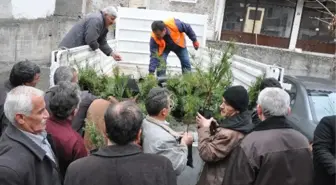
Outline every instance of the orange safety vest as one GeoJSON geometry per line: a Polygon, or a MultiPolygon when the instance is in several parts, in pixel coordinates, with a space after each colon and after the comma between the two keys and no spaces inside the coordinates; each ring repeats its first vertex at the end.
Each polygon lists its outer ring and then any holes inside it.
{"type": "MultiPolygon", "coordinates": [[[[170,36],[174,42],[174,43],[183,48],[185,48],[185,37],[184,33],[181,33],[175,23],[175,19],[174,18],[170,18],[166,20],[165,19],[164,23],[168,29],[170,33],[170,36]]],[[[155,34],[152,31],[151,35],[152,37],[158,45],[158,52],[159,56],[161,56],[166,46],[166,41],[165,43],[164,39],[160,39],[156,38],[155,34]]]]}

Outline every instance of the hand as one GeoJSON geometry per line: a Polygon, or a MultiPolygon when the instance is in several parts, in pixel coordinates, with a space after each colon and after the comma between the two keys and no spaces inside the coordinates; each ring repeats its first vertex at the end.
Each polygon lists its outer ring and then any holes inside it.
{"type": "Polygon", "coordinates": [[[194,41],[193,44],[193,45],[196,51],[197,49],[198,51],[199,45],[200,45],[198,41],[194,41]]]}
{"type": "Polygon", "coordinates": [[[120,55],[116,53],[112,53],[112,58],[113,56],[114,60],[119,61],[123,60],[122,59],[120,55]]]}
{"type": "Polygon", "coordinates": [[[213,118],[208,119],[204,118],[201,114],[197,113],[196,119],[196,123],[197,123],[199,128],[206,127],[210,127],[212,121],[216,121],[215,122],[217,121],[213,118]]]}
{"type": "Polygon", "coordinates": [[[191,133],[189,132],[185,132],[182,137],[181,142],[181,144],[186,145],[191,145],[193,142],[193,137],[191,133]]]}

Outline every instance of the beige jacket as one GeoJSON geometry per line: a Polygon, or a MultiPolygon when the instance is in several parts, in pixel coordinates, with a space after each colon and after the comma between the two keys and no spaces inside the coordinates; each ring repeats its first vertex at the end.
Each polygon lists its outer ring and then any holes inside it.
{"type": "Polygon", "coordinates": [[[142,129],[142,141],[143,139],[142,145],[144,153],[149,153],[161,155],[167,157],[171,162],[175,171],[176,175],[180,175],[186,167],[187,162],[188,150],[187,146],[179,144],[178,138],[179,140],[180,135],[174,131],[169,127],[169,123],[165,121],[160,121],[148,116],[143,120],[142,129]]]}

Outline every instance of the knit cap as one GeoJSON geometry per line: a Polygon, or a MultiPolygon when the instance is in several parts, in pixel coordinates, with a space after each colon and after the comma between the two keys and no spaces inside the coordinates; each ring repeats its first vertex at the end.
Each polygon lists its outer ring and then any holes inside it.
{"type": "Polygon", "coordinates": [[[247,110],[248,108],[249,98],[247,90],[242,86],[238,85],[239,86],[234,86],[230,87],[224,92],[223,97],[227,103],[235,109],[241,112],[243,112],[247,110]]]}

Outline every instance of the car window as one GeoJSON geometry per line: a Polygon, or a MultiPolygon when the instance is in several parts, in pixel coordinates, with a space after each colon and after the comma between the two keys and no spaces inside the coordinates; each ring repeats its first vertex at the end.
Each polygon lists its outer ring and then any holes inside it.
{"type": "Polygon", "coordinates": [[[313,92],[309,92],[308,94],[312,102],[313,108],[313,110],[316,116],[318,122],[319,121],[324,117],[327,116],[335,115],[336,113],[336,93],[330,93],[324,92],[325,93],[318,92],[320,93],[313,92]]]}

